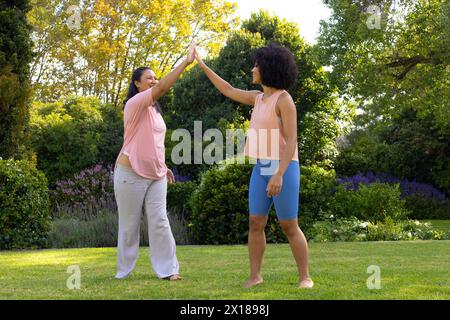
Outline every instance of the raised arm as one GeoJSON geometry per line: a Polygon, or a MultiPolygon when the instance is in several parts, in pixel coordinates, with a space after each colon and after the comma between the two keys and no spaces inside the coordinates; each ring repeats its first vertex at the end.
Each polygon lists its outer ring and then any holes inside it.
{"type": "Polygon", "coordinates": [[[221,93],[227,97],[240,103],[248,105],[253,106],[255,101],[256,96],[262,92],[255,90],[250,91],[238,89],[233,87],[226,81],[219,76],[211,69],[205,64],[197,52],[195,52],[195,57],[199,65],[213,84],[221,93]]]}
{"type": "Polygon", "coordinates": [[[154,101],[158,100],[161,97],[170,89],[180,76],[186,67],[194,61],[195,57],[195,43],[190,45],[190,46],[186,57],[180,65],[179,65],[167,75],[159,81],[159,83],[155,85],[152,89],[152,96],[154,101]]]}

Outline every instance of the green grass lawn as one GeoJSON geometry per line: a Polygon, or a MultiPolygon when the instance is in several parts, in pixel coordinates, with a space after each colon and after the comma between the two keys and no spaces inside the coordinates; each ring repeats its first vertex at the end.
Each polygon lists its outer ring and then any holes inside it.
{"type": "Polygon", "coordinates": [[[0,252],[0,299],[252,299],[450,299],[450,241],[399,241],[392,242],[314,243],[310,243],[310,270],[316,285],[314,289],[298,289],[295,264],[288,244],[268,245],[263,267],[265,283],[252,289],[244,289],[242,285],[248,274],[247,246],[178,246],[177,252],[184,281],[170,282],[157,279],[150,266],[148,248],[141,248],[138,263],[131,277],[124,280],[114,280],[116,264],[116,248],[102,248],[0,252]],[[69,265],[79,265],[81,272],[81,290],[67,290],[66,282],[70,275],[66,271],[69,265]],[[372,264],[381,268],[381,290],[369,290],[366,283],[369,276],[367,269],[372,264]]]}

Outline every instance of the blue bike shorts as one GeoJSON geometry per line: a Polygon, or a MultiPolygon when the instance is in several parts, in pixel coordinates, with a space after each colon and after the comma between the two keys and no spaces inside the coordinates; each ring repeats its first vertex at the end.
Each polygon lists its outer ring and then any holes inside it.
{"type": "Polygon", "coordinates": [[[298,161],[292,160],[289,165],[283,176],[283,182],[281,192],[277,195],[272,197],[268,197],[267,192],[267,186],[271,178],[279,164],[279,160],[266,160],[258,159],[256,164],[253,169],[250,180],[249,191],[249,211],[250,215],[268,215],[270,207],[274,204],[276,213],[279,220],[285,220],[298,219],[299,192],[300,186],[300,169],[298,161]]]}

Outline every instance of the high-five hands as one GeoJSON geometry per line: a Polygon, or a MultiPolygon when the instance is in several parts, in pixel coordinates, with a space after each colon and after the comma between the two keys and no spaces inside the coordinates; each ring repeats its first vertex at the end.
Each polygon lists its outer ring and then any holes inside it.
{"type": "Polygon", "coordinates": [[[195,58],[197,61],[200,67],[203,67],[205,65],[202,59],[197,50],[196,48],[195,51],[195,58]]]}
{"type": "Polygon", "coordinates": [[[193,40],[189,46],[188,51],[186,58],[186,62],[189,64],[190,64],[194,61],[195,57],[196,47],[196,42],[194,41],[193,40]]]}

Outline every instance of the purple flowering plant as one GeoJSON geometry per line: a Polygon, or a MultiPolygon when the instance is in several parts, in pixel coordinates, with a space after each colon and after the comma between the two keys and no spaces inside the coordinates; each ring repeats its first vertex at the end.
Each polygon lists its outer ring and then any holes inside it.
{"type": "Polygon", "coordinates": [[[113,177],[113,165],[105,166],[98,164],[83,170],[69,179],[57,181],[55,189],[51,191],[51,196],[54,209],[54,215],[58,216],[67,214],[74,215],[80,218],[86,219],[96,215],[101,209],[115,209],[116,207],[114,196],[113,177]]]}
{"type": "Polygon", "coordinates": [[[445,194],[430,184],[418,182],[414,179],[411,181],[407,179],[400,179],[384,173],[377,173],[369,172],[365,174],[359,173],[350,177],[342,177],[337,180],[339,184],[346,186],[347,190],[357,190],[360,184],[384,183],[391,184],[400,184],[401,196],[402,199],[408,196],[417,196],[434,199],[442,201],[447,201],[448,199],[445,194]]]}

